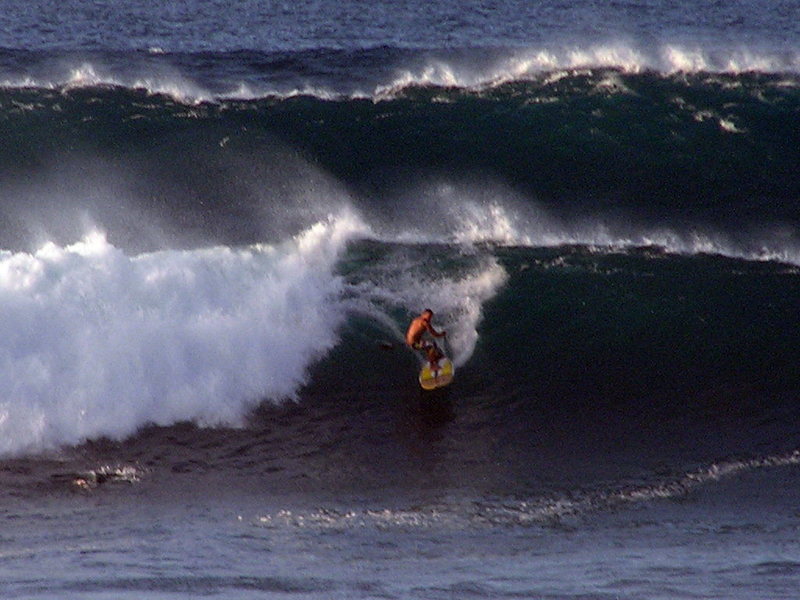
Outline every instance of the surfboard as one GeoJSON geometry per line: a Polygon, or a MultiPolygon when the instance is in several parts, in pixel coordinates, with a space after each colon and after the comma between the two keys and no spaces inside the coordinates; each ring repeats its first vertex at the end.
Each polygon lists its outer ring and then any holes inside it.
{"type": "Polygon", "coordinates": [[[425,362],[419,374],[419,383],[424,390],[432,390],[446,386],[452,382],[454,375],[454,367],[449,358],[443,357],[438,361],[438,365],[436,369],[433,368],[430,362],[425,362]]]}

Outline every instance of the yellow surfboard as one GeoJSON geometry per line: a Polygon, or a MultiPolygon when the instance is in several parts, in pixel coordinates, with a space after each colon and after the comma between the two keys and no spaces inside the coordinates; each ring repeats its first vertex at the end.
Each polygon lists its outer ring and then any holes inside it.
{"type": "Polygon", "coordinates": [[[452,382],[454,375],[454,367],[451,361],[447,357],[443,357],[438,362],[437,366],[433,368],[430,362],[425,362],[419,374],[419,383],[424,390],[432,390],[446,386],[452,382]]]}

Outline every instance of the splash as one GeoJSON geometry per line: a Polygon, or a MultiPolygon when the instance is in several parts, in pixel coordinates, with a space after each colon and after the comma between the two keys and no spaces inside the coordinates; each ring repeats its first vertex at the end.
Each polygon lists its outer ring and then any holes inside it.
{"type": "Polygon", "coordinates": [[[478,339],[478,328],[482,320],[484,305],[500,291],[508,279],[507,273],[495,257],[481,253],[469,253],[459,256],[448,246],[431,247],[427,245],[404,244],[386,258],[361,271],[359,281],[347,282],[348,304],[352,310],[366,315],[371,319],[382,324],[392,332],[398,343],[403,343],[403,334],[392,315],[403,315],[404,325],[424,308],[433,309],[436,328],[447,331],[446,349],[457,367],[467,363],[474,352],[478,339]]]}

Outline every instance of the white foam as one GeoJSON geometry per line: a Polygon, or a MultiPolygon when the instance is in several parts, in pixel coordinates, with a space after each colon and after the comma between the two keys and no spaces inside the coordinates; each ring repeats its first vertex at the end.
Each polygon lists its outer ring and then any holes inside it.
{"type": "Polygon", "coordinates": [[[250,406],[265,399],[293,398],[306,379],[307,367],[334,345],[346,311],[338,301],[342,283],[332,270],[346,240],[364,229],[356,219],[347,215],[322,221],[282,245],[239,248],[215,247],[189,251],[164,251],[128,257],[97,232],[66,248],[49,243],[34,253],[0,252],[0,309],[5,317],[0,324],[0,454],[14,454],[76,443],[92,436],[127,436],[146,423],[169,424],[186,419],[207,424],[237,424],[250,406]]]}
{"type": "MultiPolygon", "coordinates": [[[[217,100],[218,96],[193,82],[190,78],[182,75],[174,68],[163,68],[145,75],[134,75],[122,76],[111,72],[93,63],[84,62],[61,72],[48,77],[27,75],[10,78],[6,77],[0,84],[4,88],[37,88],[51,90],[67,90],[101,86],[121,87],[146,90],[150,94],[166,95],[178,102],[192,104],[217,100]]],[[[230,97],[236,97],[236,93],[232,92],[230,97]]]]}

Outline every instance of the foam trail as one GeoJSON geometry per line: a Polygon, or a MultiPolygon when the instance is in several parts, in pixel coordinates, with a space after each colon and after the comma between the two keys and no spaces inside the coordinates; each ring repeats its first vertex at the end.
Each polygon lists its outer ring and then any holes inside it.
{"type": "Polygon", "coordinates": [[[296,527],[326,529],[377,526],[382,527],[429,528],[435,524],[445,523],[457,527],[470,527],[491,525],[512,526],[533,526],[553,523],[599,511],[619,509],[629,505],[683,497],[695,490],[727,478],[731,478],[762,469],[792,467],[800,464],[800,452],[793,452],[756,458],[714,463],[677,478],[650,485],[633,485],[625,488],[591,492],[572,491],[569,495],[544,496],[530,499],[459,503],[451,500],[446,504],[421,505],[408,508],[361,509],[344,511],[328,508],[316,509],[312,511],[292,511],[284,510],[259,516],[253,523],[259,527],[272,527],[278,524],[296,527]]]}
{"type": "Polygon", "coordinates": [[[751,72],[776,73],[800,73],[800,55],[797,50],[695,47],[677,43],[665,43],[652,48],[644,48],[632,42],[612,42],[570,46],[554,44],[520,49],[509,49],[492,61],[475,55],[467,59],[445,56],[429,58],[420,65],[398,70],[390,82],[377,84],[373,95],[378,98],[386,97],[411,86],[435,86],[477,89],[518,81],[541,79],[543,75],[548,75],[545,81],[551,83],[574,72],[589,72],[593,69],[612,69],[631,74],[653,71],[668,75],[683,73],[714,73],[737,74],[751,72]]]}
{"type": "Polygon", "coordinates": [[[282,245],[239,248],[217,247],[188,251],[164,251],[130,257],[108,243],[101,233],[94,233],[69,247],[48,244],[34,254],[0,252],[0,436],[0,454],[16,454],[76,443],[96,436],[124,437],[146,423],[168,424],[183,420],[212,424],[237,424],[250,406],[266,398],[277,400],[293,397],[306,378],[307,367],[337,342],[337,329],[344,319],[344,311],[336,301],[342,284],[332,270],[345,241],[362,226],[349,217],[320,222],[282,245]]]}

